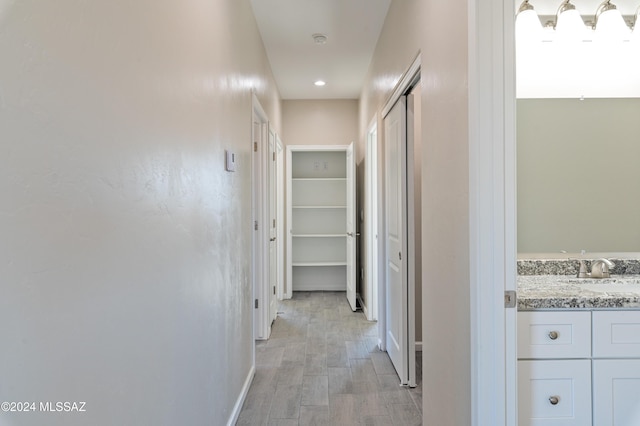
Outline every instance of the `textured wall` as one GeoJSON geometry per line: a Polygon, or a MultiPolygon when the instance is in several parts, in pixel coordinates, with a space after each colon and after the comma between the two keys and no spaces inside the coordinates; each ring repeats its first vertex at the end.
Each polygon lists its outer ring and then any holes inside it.
{"type": "MultiPolygon", "coordinates": [[[[408,68],[418,52],[422,53],[421,91],[422,161],[422,250],[423,286],[422,291],[424,424],[453,425],[471,424],[469,231],[469,190],[468,61],[467,30],[468,2],[458,0],[446,2],[431,0],[397,0],[392,2],[361,96],[359,153],[358,162],[362,162],[367,129],[372,120],[378,119],[378,137],[384,135],[379,112],[403,72],[408,68]]],[[[384,148],[380,143],[382,165],[384,148]]]]}
{"type": "Polygon", "coordinates": [[[99,2],[66,0],[47,2],[27,0],[1,2],[0,11],[0,296],[0,401],[86,401],[86,413],[0,413],[0,425],[226,424],[252,365],[252,292],[250,280],[251,210],[250,152],[251,88],[255,89],[276,128],[280,128],[280,103],[248,0],[160,2],[149,0],[99,2]],[[224,172],[224,149],[234,149],[239,160],[237,173],[224,172]]]}

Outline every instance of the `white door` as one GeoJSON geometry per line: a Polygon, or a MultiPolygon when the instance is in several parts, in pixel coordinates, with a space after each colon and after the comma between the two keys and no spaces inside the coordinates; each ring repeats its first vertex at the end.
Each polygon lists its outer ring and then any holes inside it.
{"type": "Polygon", "coordinates": [[[278,271],[277,262],[278,258],[277,251],[277,184],[276,139],[273,130],[269,128],[268,149],[268,168],[269,190],[269,272],[268,288],[269,310],[268,320],[270,325],[276,319],[277,313],[277,302],[276,289],[278,277],[278,271]]]}
{"type": "Polygon", "coordinates": [[[386,348],[402,384],[408,384],[409,379],[408,368],[409,363],[408,344],[408,310],[407,249],[406,226],[406,160],[406,97],[402,96],[384,119],[385,135],[385,178],[386,210],[385,218],[386,246],[385,262],[386,276],[386,348]]]}
{"type": "Polygon", "coordinates": [[[347,236],[346,240],[347,248],[346,256],[347,284],[347,298],[352,310],[356,310],[356,240],[356,224],[355,201],[355,165],[354,146],[352,142],[348,147],[346,153],[347,184],[346,219],[346,228],[347,236]]]}

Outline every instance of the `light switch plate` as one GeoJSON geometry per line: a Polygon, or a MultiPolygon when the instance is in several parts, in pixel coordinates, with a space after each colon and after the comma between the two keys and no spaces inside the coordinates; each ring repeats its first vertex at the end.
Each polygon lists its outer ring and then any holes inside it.
{"type": "Polygon", "coordinates": [[[235,172],[236,168],[236,162],[235,153],[231,151],[227,150],[225,151],[226,155],[226,159],[225,163],[226,171],[231,172],[235,172]]]}

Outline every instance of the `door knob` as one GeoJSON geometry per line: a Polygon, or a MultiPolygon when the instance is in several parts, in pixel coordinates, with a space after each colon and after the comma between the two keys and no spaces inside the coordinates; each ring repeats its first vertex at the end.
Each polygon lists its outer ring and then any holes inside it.
{"type": "Polygon", "coordinates": [[[549,400],[550,404],[555,405],[559,404],[560,398],[559,396],[552,396],[548,398],[550,399],[549,400]]]}
{"type": "Polygon", "coordinates": [[[276,237],[272,237],[274,238],[270,238],[270,242],[272,242],[276,240],[276,237]]]}
{"type": "Polygon", "coordinates": [[[352,237],[353,237],[353,233],[351,232],[347,232],[347,236],[352,237]]]}
{"type": "Polygon", "coordinates": [[[556,340],[558,338],[559,334],[557,331],[550,331],[548,335],[551,340],[556,340]]]}

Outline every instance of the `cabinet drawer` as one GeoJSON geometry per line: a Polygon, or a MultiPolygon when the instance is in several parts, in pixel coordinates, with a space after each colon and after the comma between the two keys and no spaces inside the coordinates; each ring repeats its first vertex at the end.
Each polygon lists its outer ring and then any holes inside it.
{"type": "Polygon", "coordinates": [[[518,312],[518,359],[557,358],[589,358],[591,354],[591,312],[518,312]]]}
{"type": "Polygon", "coordinates": [[[640,358],[640,311],[593,311],[593,358],[613,357],[620,358],[640,358]]]}
{"type": "Polygon", "coordinates": [[[591,425],[591,360],[536,360],[534,361],[518,361],[518,426],[580,426],[591,425]]]}

